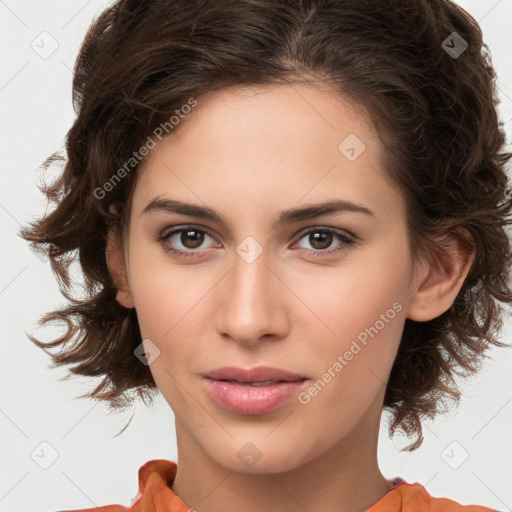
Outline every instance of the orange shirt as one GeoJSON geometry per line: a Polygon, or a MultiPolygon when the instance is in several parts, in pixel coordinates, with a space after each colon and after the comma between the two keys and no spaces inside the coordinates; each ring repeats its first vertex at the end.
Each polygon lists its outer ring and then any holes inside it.
{"type": "MultiPolygon", "coordinates": [[[[173,462],[163,459],[157,459],[146,462],[139,470],[139,492],[129,508],[119,505],[111,505],[95,508],[63,511],[59,512],[190,512],[190,508],[186,505],[172,492],[171,487],[177,471],[177,465],[173,462]]],[[[397,486],[365,512],[496,512],[495,510],[481,506],[473,505],[462,505],[450,499],[432,497],[420,483],[411,484],[401,481],[397,486]]]]}

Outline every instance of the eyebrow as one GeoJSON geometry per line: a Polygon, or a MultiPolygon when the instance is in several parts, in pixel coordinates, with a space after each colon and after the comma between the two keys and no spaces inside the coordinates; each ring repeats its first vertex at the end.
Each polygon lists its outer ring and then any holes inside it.
{"type": "MultiPolygon", "coordinates": [[[[322,216],[342,212],[352,212],[361,213],[370,216],[374,216],[374,213],[365,206],[339,199],[335,199],[328,201],[299,208],[293,208],[280,212],[277,220],[273,222],[273,227],[289,224],[300,221],[313,219],[322,216]]],[[[207,219],[228,226],[229,224],[224,217],[214,210],[198,205],[177,200],[170,199],[157,197],[150,201],[140,215],[152,212],[158,212],[175,213],[198,218],[207,219]]]]}

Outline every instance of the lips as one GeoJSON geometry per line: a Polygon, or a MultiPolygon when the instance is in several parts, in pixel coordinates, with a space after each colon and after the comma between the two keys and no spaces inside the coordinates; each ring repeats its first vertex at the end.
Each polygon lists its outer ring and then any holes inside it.
{"type": "Polygon", "coordinates": [[[275,409],[297,394],[307,379],[301,375],[277,368],[261,366],[246,370],[235,367],[226,367],[213,370],[203,374],[206,384],[206,388],[212,398],[222,407],[233,412],[251,415],[262,414],[275,409]]]}
{"type": "Polygon", "coordinates": [[[271,367],[259,366],[248,370],[236,367],[227,367],[215,369],[204,374],[204,377],[214,380],[231,381],[237,382],[241,384],[263,383],[290,382],[301,380],[306,378],[304,376],[280,369],[271,367]]]}

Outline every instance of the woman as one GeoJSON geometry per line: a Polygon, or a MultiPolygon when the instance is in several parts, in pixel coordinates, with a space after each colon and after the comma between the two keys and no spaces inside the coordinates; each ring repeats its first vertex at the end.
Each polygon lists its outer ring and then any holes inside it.
{"type": "MultiPolygon", "coordinates": [[[[48,253],[71,305],[44,318],[68,323],[69,332],[48,346],[63,350],[51,356],[57,364],[73,364],[72,373],[105,377],[90,396],[119,408],[129,402],[128,391],[147,398],[158,388],[175,414],[179,461],[151,460],[139,470],[139,491],[129,511],[309,510],[368,511],[483,511],[492,509],[431,496],[421,484],[383,477],[377,463],[377,438],[383,407],[393,413],[390,433],[401,430],[412,437],[411,451],[422,444],[421,418],[434,417],[445,400],[459,398],[453,376],[472,374],[490,345],[501,345],[493,334],[502,321],[497,304],[512,302],[509,284],[511,246],[504,227],[511,222],[512,203],[505,168],[508,158],[495,109],[494,74],[476,21],[448,0],[336,1],[332,0],[142,1],[118,1],[95,21],[85,39],[75,68],[74,99],[78,116],[67,137],[67,163],[61,178],[45,190],[57,208],[22,232],[24,237],[48,253]],[[88,297],[74,298],[68,268],[72,252],[77,250],[88,288],[88,297]]],[[[121,511],[129,508],[112,505],[88,510],[121,511]]]]}

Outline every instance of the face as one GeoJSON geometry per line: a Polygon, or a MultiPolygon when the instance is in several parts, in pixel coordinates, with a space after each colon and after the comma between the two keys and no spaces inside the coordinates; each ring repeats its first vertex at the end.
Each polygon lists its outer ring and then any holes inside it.
{"type": "Polygon", "coordinates": [[[125,251],[128,280],[145,347],[154,359],[149,366],[159,389],[175,413],[178,439],[224,467],[238,472],[283,471],[299,467],[325,452],[346,449],[347,440],[379,421],[386,383],[401,339],[413,273],[406,231],[405,205],[397,189],[386,176],[381,162],[382,148],[370,124],[339,95],[305,84],[224,90],[198,99],[198,104],[179,127],[153,149],[138,172],[125,251]],[[238,373],[219,370],[228,367],[238,367],[238,373]],[[316,206],[329,203],[323,210],[316,206]]]}

